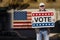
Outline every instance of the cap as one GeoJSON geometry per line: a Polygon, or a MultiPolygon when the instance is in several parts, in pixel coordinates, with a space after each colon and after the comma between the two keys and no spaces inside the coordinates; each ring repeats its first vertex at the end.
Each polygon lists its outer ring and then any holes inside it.
{"type": "Polygon", "coordinates": [[[40,3],[39,6],[44,6],[45,4],[44,3],[40,3]]]}

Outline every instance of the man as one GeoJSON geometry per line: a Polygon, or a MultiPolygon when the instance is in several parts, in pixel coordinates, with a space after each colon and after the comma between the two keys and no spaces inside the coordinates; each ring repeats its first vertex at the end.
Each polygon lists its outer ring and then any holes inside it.
{"type": "MultiPolygon", "coordinates": [[[[49,31],[48,28],[40,28],[38,29],[37,27],[36,31],[37,35],[37,40],[43,40],[41,39],[48,40],[49,40],[49,36],[48,35],[49,31]]],[[[39,11],[43,11],[41,12],[46,11],[45,6],[45,4],[44,3],[40,3],[39,6],[39,11]]]]}

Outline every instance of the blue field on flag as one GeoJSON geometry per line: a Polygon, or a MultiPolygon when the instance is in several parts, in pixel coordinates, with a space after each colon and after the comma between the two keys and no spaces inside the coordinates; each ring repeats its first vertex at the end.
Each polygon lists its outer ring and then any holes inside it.
{"type": "Polygon", "coordinates": [[[20,12],[17,11],[15,12],[14,13],[14,20],[27,20],[27,12],[26,11],[22,12],[18,11],[20,12]]]}

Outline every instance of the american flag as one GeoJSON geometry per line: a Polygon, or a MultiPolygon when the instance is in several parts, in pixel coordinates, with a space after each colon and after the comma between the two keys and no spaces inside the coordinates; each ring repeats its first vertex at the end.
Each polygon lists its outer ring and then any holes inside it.
{"type": "Polygon", "coordinates": [[[30,17],[32,17],[31,12],[21,11],[15,11],[13,14],[13,22],[12,20],[13,24],[13,28],[32,28],[32,23],[31,22],[32,18],[30,17]]]}

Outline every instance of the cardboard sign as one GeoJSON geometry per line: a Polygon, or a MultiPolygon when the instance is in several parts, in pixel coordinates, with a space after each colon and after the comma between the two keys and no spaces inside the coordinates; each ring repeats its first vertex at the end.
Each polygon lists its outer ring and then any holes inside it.
{"type": "Polygon", "coordinates": [[[32,28],[41,28],[50,27],[54,27],[55,23],[54,19],[55,21],[55,13],[53,12],[32,12],[32,28]]]}

